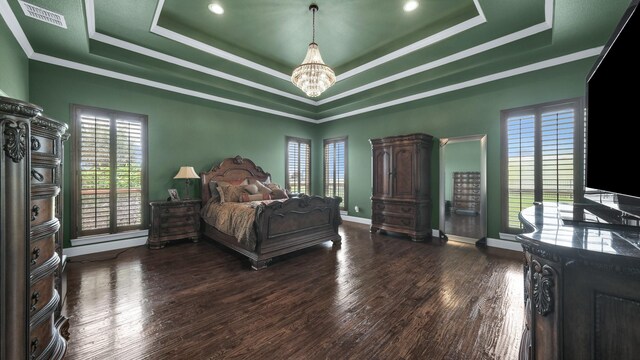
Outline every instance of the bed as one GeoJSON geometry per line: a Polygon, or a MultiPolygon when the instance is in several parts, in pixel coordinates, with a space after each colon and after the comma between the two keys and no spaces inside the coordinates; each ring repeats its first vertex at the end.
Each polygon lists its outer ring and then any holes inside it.
{"type": "Polygon", "coordinates": [[[313,246],[328,241],[338,244],[342,241],[338,231],[341,220],[339,209],[341,198],[299,195],[295,197],[285,191],[278,191],[279,186],[272,183],[270,174],[264,171],[251,160],[238,156],[224,160],[207,172],[201,173],[202,199],[201,217],[204,237],[226,246],[247,257],[253,270],[265,269],[275,257],[313,246]],[[273,191],[269,193],[263,188],[259,188],[259,192],[255,194],[253,185],[265,187],[273,191]]]}

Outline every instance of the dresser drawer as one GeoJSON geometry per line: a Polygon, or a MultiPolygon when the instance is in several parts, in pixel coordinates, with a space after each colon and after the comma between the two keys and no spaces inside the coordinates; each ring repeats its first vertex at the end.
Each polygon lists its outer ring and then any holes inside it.
{"type": "Polygon", "coordinates": [[[57,138],[45,133],[45,132],[39,130],[35,127],[33,127],[30,142],[31,149],[34,156],[40,156],[44,155],[44,157],[60,157],[60,153],[59,146],[57,138]]]}
{"type": "Polygon", "coordinates": [[[415,217],[409,217],[379,212],[374,212],[372,219],[373,223],[381,225],[387,225],[394,226],[411,228],[415,227],[415,217]]]}
{"type": "Polygon", "coordinates": [[[54,324],[54,314],[53,311],[43,321],[31,328],[29,344],[30,348],[29,352],[31,356],[30,359],[37,359],[39,356],[44,355],[43,352],[51,349],[50,344],[54,340],[54,334],[57,334],[54,324]]]}
{"type": "Polygon", "coordinates": [[[34,284],[31,285],[30,292],[30,309],[29,307],[30,316],[32,316],[39,311],[46,305],[50,302],[53,297],[54,292],[54,288],[55,274],[52,273],[39,280],[34,284]]]}
{"type": "Polygon", "coordinates": [[[39,225],[51,220],[55,217],[55,211],[54,198],[46,198],[42,199],[33,199],[30,206],[31,212],[31,227],[39,225]]]}
{"type": "Polygon", "coordinates": [[[192,215],[197,214],[197,210],[196,210],[195,206],[178,206],[176,207],[161,207],[157,210],[161,218],[167,218],[186,215],[192,215]]]}
{"type": "Polygon", "coordinates": [[[29,258],[31,269],[33,269],[39,266],[51,258],[55,252],[55,243],[54,239],[55,235],[51,235],[40,239],[35,241],[31,241],[30,247],[29,258]]]}

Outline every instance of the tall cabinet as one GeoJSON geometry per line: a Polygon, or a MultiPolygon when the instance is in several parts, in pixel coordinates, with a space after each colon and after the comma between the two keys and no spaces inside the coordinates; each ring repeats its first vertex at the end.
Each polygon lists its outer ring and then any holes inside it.
{"type": "Polygon", "coordinates": [[[372,146],[372,219],[371,232],[382,230],[406,234],[414,241],[422,241],[431,237],[431,200],[430,191],[431,183],[430,164],[433,139],[431,135],[418,133],[374,139],[369,139],[372,146]]]}
{"type": "Polygon", "coordinates": [[[61,313],[62,273],[62,250],[60,233],[62,208],[61,194],[62,182],[62,141],[66,136],[67,126],[43,115],[41,108],[35,105],[0,96],[0,119],[2,156],[0,156],[0,323],[0,359],[63,359],[66,350],[67,320],[61,313]]]}

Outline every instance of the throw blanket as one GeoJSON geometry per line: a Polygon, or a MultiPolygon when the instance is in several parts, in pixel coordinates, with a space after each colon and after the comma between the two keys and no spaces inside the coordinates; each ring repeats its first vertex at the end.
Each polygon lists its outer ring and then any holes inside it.
{"type": "Polygon", "coordinates": [[[212,198],[203,207],[201,211],[201,216],[204,221],[218,230],[237,239],[239,244],[246,249],[250,251],[255,251],[257,242],[254,224],[256,212],[256,208],[262,204],[268,204],[272,202],[282,200],[269,200],[245,202],[225,202],[222,204],[212,198]]]}

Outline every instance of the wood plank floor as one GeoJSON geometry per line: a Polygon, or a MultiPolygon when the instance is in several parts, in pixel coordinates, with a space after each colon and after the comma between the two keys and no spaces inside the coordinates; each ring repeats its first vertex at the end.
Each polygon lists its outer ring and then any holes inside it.
{"type": "Polygon", "coordinates": [[[516,359],[523,318],[523,281],[521,256],[516,252],[477,249],[473,246],[450,241],[442,246],[429,243],[413,243],[405,238],[369,233],[368,226],[346,222],[341,226],[342,246],[332,247],[331,242],[287,256],[261,271],[250,270],[248,261],[218,245],[207,242],[177,242],[159,250],[138,247],[122,251],[73,258],[67,267],[68,289],[65,310],[70,319],[70,338],[66,359],[394,359],[516,359]]]}

